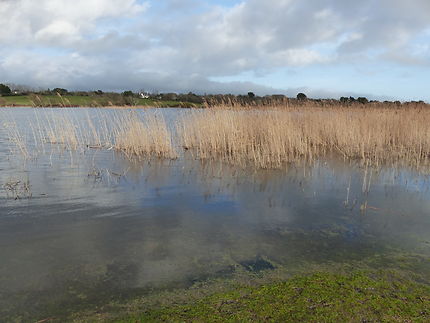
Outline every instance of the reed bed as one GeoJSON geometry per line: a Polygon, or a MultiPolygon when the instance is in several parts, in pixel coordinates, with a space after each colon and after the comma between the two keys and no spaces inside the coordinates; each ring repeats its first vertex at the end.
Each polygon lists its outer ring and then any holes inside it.
{"type": "Polygon", "coordinates": [[[310,162],[332,155],[339,156],[345,160],[358,160],[370,166],[379,166],[384,164],[420,167],[429,165],[430,149],[430,110],[405,108],[394,109],[372,108],[346,108],[342,107],[324,108],[309,107],[273,109],[227,109],[223,107],[195,111],[183,121],[179,129],[184,147],[195,152],[198,158],[207,159],[221,159],[237,165],[253,165],[259,168],[283,168],[287,163],[310,162]]]}
{"type": "Polygon", "coordinates": [[[36,157],[39,152],[45,153],[48,148],[61,150],[76,151],[83,151],[89,149],[113,149],[124,153],[129,157],[155,157],[172,159],[176,158],[177,154],[172,143],[172,133],[162,115],[155,113],[148,113],[140,114],[133,112],[118,111],[118,113],[104,113],[100,112],[95,115],[84,117],[67,113],[62,113],[35,113],[33,118],[25,122],[25,125],[19,124],[9,115],[10,121],[3,123],[4,128],[9,136],[9,140],[13,147],[26,158],[36,157]]]}
{"type": "Polygon", "coordinates": [[[360,107],[321,107],[309,105],[291,106],[251,107],[241,108],[224,105],[205,109],[198,109],[181,113],[176,121],[178,129],[173,129],[161,114],[148,111],[141,113],[134,111],[98,112],[84,117],[80,114],[38,113],[23,127],[12,121],[3,123],[11,141],[24,156],[31,156],[35,150],[44,151],[47,146],[70,150],[89,149],[93,148],[115,150],[122,152],[130,157],[155,157],[171,159],[177,158],[181,153],[181,146],[190,151],[199,159],[221,160],[235,165],[262,168],[282,168],[291,163],[308,163],[334,157],[349,161],[358,161],[367,166],[405,166],[428,169],[430,165],[430,109],[409,107],[385,108],[364,105],[360,107]]]}
{"type": "Polygon", "coordinates": [[[31,155],[30,154],[26,140],[25,135],[24,137],[22,133],[14,120],[8,120],[10,121],[2,123],[0,126],[2,126],[7,133],[9,138],[9,141],[14,149],[19,153],[26,158],[27,158],[31,155]]]}

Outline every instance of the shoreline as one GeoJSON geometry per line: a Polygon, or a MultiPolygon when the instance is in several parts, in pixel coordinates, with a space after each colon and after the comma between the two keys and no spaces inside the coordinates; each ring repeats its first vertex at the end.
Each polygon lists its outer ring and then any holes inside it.
{"type": "Polygon", "coordinates": [[[52,108],[65,109],[69,109],[73,108],[78,109],[82,108],[95,109],[99,108],[102,109],[145,109],[160,108],[164,109],[166,108],[189,109],[201,109],[204,107],[198,106],[166,106],[162,105],[158,106],[154,105],[147,105],[125,106],[120,106],[116,105],[110,106],[67,106],[54,105],[50,106],[40,106],[20,105],[0,105],[0,108],[24,108],[47,109],[52,108]]]}

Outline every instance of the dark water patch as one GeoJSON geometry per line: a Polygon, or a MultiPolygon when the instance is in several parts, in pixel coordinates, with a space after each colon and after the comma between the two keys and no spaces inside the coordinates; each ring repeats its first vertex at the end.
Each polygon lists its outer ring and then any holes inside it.
{"type": "Polygon", "coordinates": [[[264,270],[272,270],[276,268],[271,264],[271,263],[264,259],[260,257],[257,257],[259,258],[239,262],[241,266],[245,268],[246,271],[257,273],[264,270]]]}

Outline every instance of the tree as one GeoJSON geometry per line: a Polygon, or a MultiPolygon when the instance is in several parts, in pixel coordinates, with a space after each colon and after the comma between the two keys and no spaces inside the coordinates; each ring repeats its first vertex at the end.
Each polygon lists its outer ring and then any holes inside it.
{"type": "Polygon", "coordinates": [[[10,95],[12,93],[10,88],[9,87],[9,86],[2,84],[0,84],[0,95],[10,95]]]}
{"type": "Polygon", "coordinates": [[[178,96],[177,99],[184,102],[189,102],[199,104],[203,103],[203,98],[200,96],[191,92],[187,93],[189,94],[183,94],[178,96]]]}
{"type": "Polygon", "coordinates": [[[300,101],[308,99],[307,98],[307,96],[303,93],[298,93],[297,95],[297,99],[300,100],[300,101]]]}
{"type": "Polygon", "coordinates": [[[56,88],[52,90],[53,93],[61,95],[65,95],[68,94],[68,90],[61,88],[56,88]]]}
{"type": "Polygon", "coordinates": [[[129,90],[127,91],[125,91],[121,94],[125,97],[132,97],[133,96],[133,92],[129,90]]]}
{"type": "Polygon", "coordinates": [[[357,100],[359,103],[364,104],[365,104],[369,103],[368,99],[365,97],[358,97],[357,100]]]}
{"type": "MultiPolygon", "coordinates": [[[[161,99],[167,101],[177,101],[179,96],[177,93],[169,92],[171,93],[162,93],[161,95],[161,99]]],[[[187,100],[182,98],[182,100],[186,101],[187,100]]]]}

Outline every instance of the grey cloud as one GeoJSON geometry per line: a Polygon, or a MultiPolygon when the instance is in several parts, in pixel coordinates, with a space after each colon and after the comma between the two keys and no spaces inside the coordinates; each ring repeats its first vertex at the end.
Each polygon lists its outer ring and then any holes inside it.
{"type": "MultiPolygon", "coordinates": [[[[142,26],[142,30],[147,30],[160,40],[160,44],[165,48],[174,50],[167,66],[179,72],[199,73],[203,75],[218,76],[235,75],[243,71],[266,70],[297,65],[307,65],[331,62],[362,53],[369,49],[387,51],[400,46],[407,46],[412,38],[430,26],[428,2],[420,0],[415,0],[406,4],[402,1],[381,1],[367,0],[358,2],[349,0],[315,0],[305,1],[291,0],[287,1],[269,0],[263,1],[249,0],[231,9],[226,10],[216,9],[201,15],[179,20],[160,26],[150,26],[151,22],[142,26]],[[323,54],[312,48],[322,45],[332,48],[331,53],[323,54]]],[[[365,55],[360,56],[365,59],[365,55]]]]}
{"type": "Polygon", "coordinates": [[[401,0],[382,0],[380,1],[367,1],[368,5],[363,7],[358,13],[363,17],[357,24],[353,31],[360,34],[360,38],[348,41],[342,44],[340,48],[340,52],[357,52],[366,50],[370,48],[376,48],[385,49],[398,48],[408,44],[410,40],[430,27],[430,2],[426,0],[403,1],[401,0]]]}

